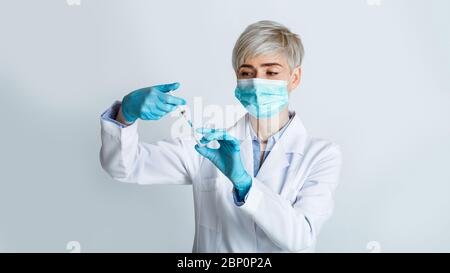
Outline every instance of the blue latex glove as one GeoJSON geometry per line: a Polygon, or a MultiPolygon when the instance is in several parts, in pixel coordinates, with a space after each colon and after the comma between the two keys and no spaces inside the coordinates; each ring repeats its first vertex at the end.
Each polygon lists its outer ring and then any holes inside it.
{"type": "Polygon", "coordinates": [[[173,96],[167,92],[175,90],[179,87],[180,83],[171,83],[144,88],[134,91],[125,96],[122,101],[122,113],[125,119],[129,124],[139,118],[145,120],[157,120],[175,109],[179,105],[184,105],[187,103],[184,99],[173,96]]]}
{"type": "Polygon", "coordinates": [[[215,140],[220,144],[220,148],[216,149],[208,148],[210,147],[196,145],[195,148],[200,154],[208,159],[226,176],[230,179],[238,195],[239,201],[243,201],[252,184],[252,179],[245,169],[240,156],[240,145],[238,140],[231,136],[223,129],[217,129],[199,128],[196,132],[203,134],[203,138],[200,141],[203,145],[215,140]]]}

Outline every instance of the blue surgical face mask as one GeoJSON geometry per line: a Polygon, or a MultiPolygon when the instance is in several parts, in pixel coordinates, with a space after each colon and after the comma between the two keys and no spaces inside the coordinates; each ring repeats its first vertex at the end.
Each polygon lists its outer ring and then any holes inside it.
{"type": "Polygon", "coordinates": [[[282,80],[272,80],[257,78],[253,78],[249,79],[241,79],[237,81],[237,86],[235,90],[235,96],[247,110],[251,115],[257,118],[269,118],[278,113],[286,107],[288,103],[288,97],[287,82],[282,80]]]}

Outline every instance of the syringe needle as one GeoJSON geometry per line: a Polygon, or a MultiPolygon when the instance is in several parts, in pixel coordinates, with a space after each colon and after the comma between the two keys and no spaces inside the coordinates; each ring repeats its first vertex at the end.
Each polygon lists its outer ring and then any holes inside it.
{"type": "MultiPolygon", "coordinates": [[[[183,107],[182,109],[182,106],[178,106],[177,105],[176,110],[183,119],[187,122],[191,129],[191,133],[196,142],[199,146],[205,146],[205,145],[201,143],[196,135],[196,133],[195,129],[191,120],[187,115],[186,109],[183,107]]],[[[167,92],[172,95],[173,97],[173,95],[172,91],[167,92]]]]}

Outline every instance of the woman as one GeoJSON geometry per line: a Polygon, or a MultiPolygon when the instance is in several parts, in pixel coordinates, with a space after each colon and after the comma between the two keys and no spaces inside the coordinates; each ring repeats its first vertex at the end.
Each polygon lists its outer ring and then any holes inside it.
{"type": "Polygon", "coordinates": [[[234,46],[232,62],[237,78],[236,97],[249,112],[229,129],[200,129],[199,133],[203,134],[202,145],[217,140],[221,147],[215,149],[196,144],[195,140],[178,138],[153,144],[143,143],[138,140],[136,119],[157,120],[180,105],[185,104],[185,100],[167,93],[178,88],[178,83],[154,86],[137,90],[125,96],[121,102],[117,102],[102,115],[101,123],[102,145],[100,157],[103,168],[116,180],[141,184],[192,184],[193,188],[196,226],[193,252],[294,252],[313,251],[317,236],[324,222],[330,217],[333,207],[333,194],[337,185],[341,163],[341,155],[338,146],[328,141],[308,136],[298,115],[288,110],[289,94],[300,84],[303,47],[298,36],[282,25],[271,21],[261,21],[247,27],[234,46]]]}

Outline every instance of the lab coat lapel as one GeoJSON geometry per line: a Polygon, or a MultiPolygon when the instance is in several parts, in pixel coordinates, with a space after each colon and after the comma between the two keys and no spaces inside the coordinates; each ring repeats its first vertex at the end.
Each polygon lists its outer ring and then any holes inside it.
{"type": "Polygon", "coordinates": [[[306,131],[300,118],[293,112],[292,113],[293,117],[290,123],[280,138],[275,144],[267,157],[264,161],[256,177],[258,179],[262,181],[266,180],[276,175],[280,178],[282,169],[286,168],[291,164],[288,157],[290,153],[303,154],[305,142],[307,137],[306,131]]]}
{"type": "Polygon", "coordinates": [[[267,157],[264,161],[258,173],[257,174],[256,178],[262,181],[264,181],[271,177],[271,176],[278,175],[280,170],[288,166],[289,163],[286,152],[283,146],[279,142],[283,139],[283,135],[275,144],[267,157]]]}

